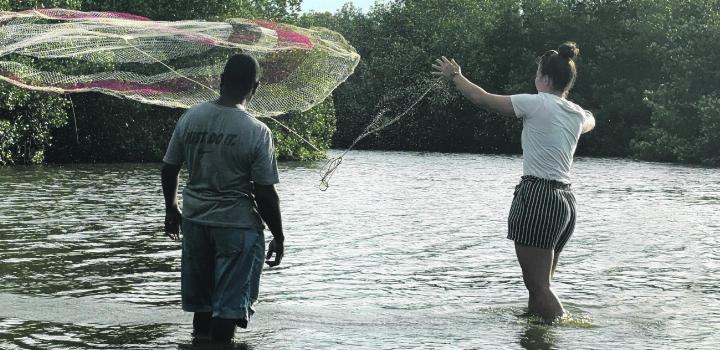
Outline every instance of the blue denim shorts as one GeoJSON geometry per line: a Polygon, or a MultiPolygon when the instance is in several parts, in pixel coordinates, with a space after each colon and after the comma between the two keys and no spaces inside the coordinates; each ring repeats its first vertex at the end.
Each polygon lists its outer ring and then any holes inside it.
{"type": "Polygon", "coordinates": [[[217,227],[202,225],[183,219],[182,226],[183,237],[182,242],[181,290],[183,311],[192,312],[212,312],[213,317],[226,319],[247,320],[254,312],[253,306],[258,298],[260,278],[264,260],[264,234],[262,229],[217,227]]]}

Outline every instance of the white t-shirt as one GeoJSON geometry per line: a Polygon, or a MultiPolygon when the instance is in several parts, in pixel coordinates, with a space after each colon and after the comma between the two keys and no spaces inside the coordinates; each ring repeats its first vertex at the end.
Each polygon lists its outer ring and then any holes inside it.
{"type": "Polygon", "coordinates": [[[511,100],[516,116],[523,119],[523,127],[521,140],[523,152],[523,174],[570,184],[571,180],[570,173],[577,144],[581,133],[589,131],[595,123],[593,115],[576,104],[552,94],[544,93],[526,94],[512,95],[511,100]]]}
{"type": "Polygon", "coordinates": [[[272,185],[279,182],[277,165],[271,131],[265,124],[254,118],[243,109],[220,106],[210,101],[190,108],[178,121],[163,161],[169,164],[179,165],[186,161],[188,169],[188,180],[183,192],[183,217],[193,222],[210,226],[250,228],[262,228],[263,224],[254,211],[254,200],[252,196],[253,184],[272,185]]]}

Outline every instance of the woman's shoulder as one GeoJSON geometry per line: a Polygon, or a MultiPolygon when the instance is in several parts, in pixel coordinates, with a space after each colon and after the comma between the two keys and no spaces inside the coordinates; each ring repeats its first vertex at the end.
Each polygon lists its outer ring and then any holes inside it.
{"type": "Polygon", "coordinates": [[[561,111],[571,114],[576,114],[580,116],[585,116],[586,112],[584,108],[572,101],[552,94],[542,93],[544,99],[546,99],[549,104],[557,106],[561,111]]]}
{"type": "Polygon", "coordinates": [[[516,94],[510,96],[512,105],[514,110],[517,117],[523,118],[535,113],[538,109],[543,103],[542,96],[539,94],[516,94]]]}
{"type": "Polygon", "coordinates": [[[588,110],[586,110],[576,103],[562,98],[562,101],[559,105],[561,110],[564,114],[572,117],[568,118],[566,117],[561,119],[570,122],[577,123],[580,127],[581,133],[587,132],[593,129],[595,125],[595,119],[593,114],[588,110]]]}
{"type": "Polygon", "coordinates": [[[528,101],[537,101],[541,99],[541,97],[540,93],[520,93],[522,94],[518,94],[510,95],[511,99],[525,100],[528,101]]]}

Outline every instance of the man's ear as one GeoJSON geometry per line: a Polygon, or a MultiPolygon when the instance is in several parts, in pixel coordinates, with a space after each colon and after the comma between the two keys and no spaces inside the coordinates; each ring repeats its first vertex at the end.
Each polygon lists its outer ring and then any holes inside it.
{"type": "Polygon", "coordinates": [[[220,77],[220,87],[219,85],[221,92],[224,86],[224,82],[225,78],[224,79],[224,74],[221,74],[220,77]]]}
{"type": "Polygon", "coordinates": [[[254,83],[251,91],[253,95],[257,92],[256,91],[260,84],[260,82],[259,81],[254,83]]]}

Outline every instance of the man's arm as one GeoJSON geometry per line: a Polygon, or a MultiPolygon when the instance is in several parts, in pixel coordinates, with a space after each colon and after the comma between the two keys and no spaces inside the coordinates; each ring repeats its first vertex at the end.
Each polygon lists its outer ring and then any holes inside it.
{"type": "Polygon", "coordinates": [[[166,212],[165,219],[165,232],[172,240],[179,240],[181,220],[181,214],[178,205],[177,198],[177,194],[179,182],[179,173],[182,166],[163,163],[161,171],[161,181],[165,203],[166,212]]]}
{"type": "Polygon", "coordinates": [[[275,253],[275,260],[266,262],[270,267],[279,265],[284,255],[284,236],[279,201],[279,197],[274,185],[266,185],[254,184],[254,195],[258,207],[258,211],[263,220],[267,225],[273,236],[273,240],[270,244],[266,259],[270,259],[273,253],[275,253]]]}

